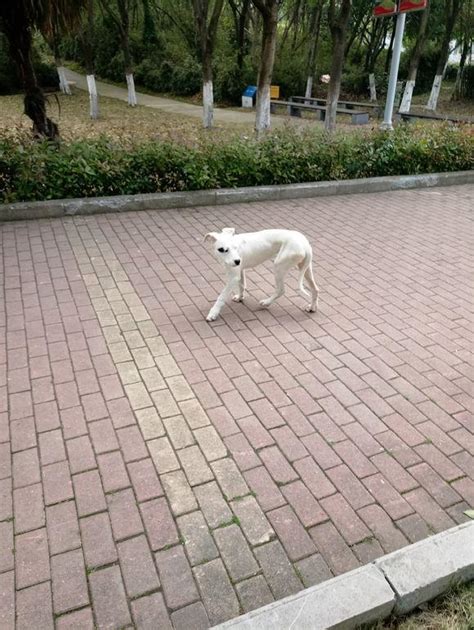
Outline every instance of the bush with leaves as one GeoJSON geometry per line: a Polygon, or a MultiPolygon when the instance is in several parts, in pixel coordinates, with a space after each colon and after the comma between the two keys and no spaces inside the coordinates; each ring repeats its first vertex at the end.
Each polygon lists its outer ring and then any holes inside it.
{"type": "Polygon", "coordinates": [[[138,144],[108,139],[74,141],[57,145],[32,141],[28,136],[5,133],[0,138],[0,201],[6,202],[192,190],[333,180],[389,175],[401,175],[468,170],[474,168],[474,135],[470,127],[400,125],[393,133],[378,131],[370,133],[347,135],[340,134],[328,135],[319,130],[290,128],[276,131],[260,140],[237,136],[228,142],[204,140],[190,147],[175,143],[147,142],[138,144]]]}

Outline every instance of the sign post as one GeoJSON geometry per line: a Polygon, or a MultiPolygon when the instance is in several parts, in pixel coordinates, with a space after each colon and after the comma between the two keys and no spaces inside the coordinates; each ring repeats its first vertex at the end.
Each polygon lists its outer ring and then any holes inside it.
{"type": "Polygon", "coordinates": [[[397,84],[398,74],[406,17],[406,13],[414,11],[426,9],[429,0],[374,0],[374,4],[373,17],[383,17],[397,15],[397,19],[390,71],[386,103],[384,115],[384,119],[380,129],[393,130],[392,118],[397,84]]]}

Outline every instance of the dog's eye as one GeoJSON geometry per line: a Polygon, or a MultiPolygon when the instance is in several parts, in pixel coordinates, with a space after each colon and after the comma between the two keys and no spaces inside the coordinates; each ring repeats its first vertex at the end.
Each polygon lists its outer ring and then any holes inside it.
{"type": "Polygon", "coordinates": [[[217,251],[221,253],[227,253],[229,251],[228,248],[226,249],[222,247],[219,247],[217,251]]]}

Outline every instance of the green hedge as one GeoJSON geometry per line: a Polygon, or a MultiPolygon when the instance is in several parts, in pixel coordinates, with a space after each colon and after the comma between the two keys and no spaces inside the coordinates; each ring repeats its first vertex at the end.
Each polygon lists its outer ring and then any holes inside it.
{"type": "Polygon", "coordinates": [[[175,191],[348,179],[375,176],[443,172],[472,169],[474,165],[474,136],[472,129],[445,126],[429,127],[401,125],[392,133],[377,131],[347,135],[330,136],[320,131],[287,129],[273,132],[260,141],[253,138],[236,137],[226,142],[205,141],[190,147],[177,144],[153,142],[134,144],[107,139],[77,141],[56,146],[49,143],[38,143],[25,136],[0,135],[0,201],[4,202],[175,191]]]}

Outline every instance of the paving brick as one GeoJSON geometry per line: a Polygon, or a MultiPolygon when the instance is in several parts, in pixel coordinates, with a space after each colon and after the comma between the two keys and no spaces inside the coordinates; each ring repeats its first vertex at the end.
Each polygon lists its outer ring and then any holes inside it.
{"type": "Polygon", "coordinates": [[[124,489],[108,495],[107,500],[108,510],[112,526],[113,535],[116,541],[136,535],[143,531],[143,526],[137,506],[134,494],[131,489],[124,489]]]}
{"type": "Polygon", "coordinates": [[[43,630],[54,630],[54,624],[51,595],[51,587],[49,581],[24,589],[17,592],[16,607],[17,614],[16,625],[16,630],[29,630],[32,628],[40,628],[43,630]]]}
{"type": "Polygon", "coordinates": [[[238,433],[225,438],[225,444],[229,450],[235,462],[241,471],[245,471],[256,467],[261,464],[260,460],[245,436],[241,433],[238,433]]]}
{"type": "Polygon", "coordinates": [[[49,506],[46,510],[46,519],[48,535],[49,547],[51,555],[57,554],[77,548],[81,545],[81,541],[79,529],[79,522],[74,501],[68,501],[49,506]]]}
{"type": "Polygon", "coordinates": [[[144,439],[147,440],[164,436],[165,430],[162,422],[155,407],[149,407],[135,411],[136,415],[141,432],[144,439]]]}
{"type": "Polygon", "coordinates": [[[153,550],[158,550],[177,543],[179,539],[177,530],[165,499],[163,498],[149,501],[140,505],[140,509],[150,545],[153,550]]]}
{"type": "Polygon", "coordinates": [[[41,484],[36,484],[29,486],[14,490],[13,497],[14,504],[15,532],[20,533],[39,528],[45,526],[45,518],[43,494],[41,484]]]}
{"type": "Polygon", "coordinates": [[[131,605],[135,626],[138,630],[156,630],[157,628],[165,630],[172,630],[169,616],[161,593],[154,593],[152,594],[132,601],[131,605]]]}
{"type": "Polygon", "coordinates": [[[449,458],[447,457],[432,444],[421,444],[414,449],[422,459],[427,463],[444,479],[449,482],[461,477],[463,473],[461,469],[454,462],[456,456],[449,458]]]}
{"type": "Polygon", "coordinates": [[[117,435],[121,448],[124,459],[127,462],[139,460],[148,456],[148,450],[138,427],[135,425],[133,426],[125,427],[117,430],[117,435]]]}
{"type": "Polygon", "coordinates": [[[233,462],[229,457],[212,463],[211,466],[220,487],[226,499],[229,500],[248,494],[249,489],[244,479],[233,462]]]}
{"type": "Polygon", "coordinates": [[[385,511],[389,514],[392,519],[396,520],[412,513],[413,509],[406,501],[400,493],[380,474],[376,474],[363,480],[364,485],[366,486],[372,495],[385,511]]]}
{"type": "Polygon", "coordinates": [[[273,444],[274,440],[270,433],[266,430],[258,418],[254,416],[243,418],[238,421],[239,426],[254,449],[259,449],[273,444]]]}
{"type": "MultiPolygon", "coordinates": [[[[474,480],[464,477],[466,478],[460,479],[455,481],[451,484],[453,489],[467,501],[470,505],[474,503],[474,480]]],[[[441,503],[440,501],[437,502],[441,503]]]]}
{"type": "Polygon", "coordinates": [[[178,518],[177,522],[183,541],[183,543],[192,566],[206,562],[215,558],[219,555],[208,526],[201,512],[197,511],[184,515],[178,518]]]}
{"type": "MultiPolygon", "coordinates": [[[[87,434],[87,427],[83,410],[81,406],[77,406],[61,411],[61,423],[63,430],[63,435],[66,440],[72,438],[87,434]]],[[[53,424],[50,428],[56,428],[59,424],[59,414],[58,417],[58,422],[53,424]]]]}
{"type": "MultiPolygon", "coordinates": [[[[197,429],[209,425],[210,421],[208,416],[197,399],[192,399],[185,401],[179,403],[179,407],[182,413],[191,429],[197,429]]],[[[177,415],[178,412],[169,415],[177,415]]]]}
{"type": "Polygon", "coordinates": [[[302,589],[303,586],[296,574],[285,553],[281,545],[277,540],[255,548],[255,555],[263,571],[264,576],[275,598],[279,599],[295,593],[302,589]]]}
{"type": "MultiPolygon", "coordinates": [[[[285,499],[277,486],[273,481],[264,467],[260,467],[249,470],[244,473],[244,477],[263,511],[265,511],[279,507],[285,504],[285,499]]],[[[315,506],[308,502],[308,510],[315,506]]],[[[288,488],[294,484],[290,484],[285,487],[288,488]]]]}
{"type": "Polygon", "coordinates": [[[160,583],[154,562],[154,559],[145,536],[139,536],[122,542],[118,544],[118,553],[126,590],[129,597],[134,598],[144,594],[155,590],[160,587],[160,583]]]}
{"type": "Polygon", "coordinates": [[[94,422],[90,422],[88,426],[95,453],[98,454],[117,450],[119,446],[112,423],[108,418],[94,422]]]}
{"type": "Polygon", "coordinates": [[[197,503],[192,490],[183,471],[179,470],[161,476],[161,481],[173,513],[176,516],[197,509],[197,503]]]}
{"type": "Polygon", "coordinates": [[[291,561],[295,561],[316,552],[313,542],[293,511],[289,506],[284,506],[268,513],[268,518],[291,561]]]}
{"type": "Polygon", "coordinates": [[[94,611],[98,627],[123,628],[130,624],[131,620],[119,566],[113,566],[93,572],[89,577],[89,581],[94,611]]]}
{"type": "Polygon", "coordinates": [[[51,559],[52,586],[53,600],[53,608],[55,614],[61,614],[88,604],[89,600],[87,581],[82,551],[80,549],[55,556],[51,559]]]}
{"type": "Polygon", "coordinates": [[[13,526],[13,522],[0,522],[0,573],[14,569],[14,547],[13,526]]]}
{"type": "Polygon", "coordinates": [[[385,511],[379,505],[371,505],[359,510],[358,514],[374,534],[386,553],[394,551],[408,544],[407,538],[394,526],[392,521],[385,511]]]}
{"type": "Polygon", "coordinates": [[[117,560],[117,553],[112,534],[109,518],[107,514],[103,513],[80,519],[80,527],[82,542],[86,564],[89,569],[98,567],[109,564],[117,560]]]}
{"type": "Polygon", "coordinates": [[[163,490],[160,483],[152,459],[148,458],[137,462],[133,462],[128,465],[128,470],[135,493],[136,497],[139,502],[146,501],[153,498],[159,497],[163,495],[163,490]]]}
{"type": "Polygon", "coordinates": [[[10,417],[11,449],[13,453],[34,447],[37,445],[37,440],[35,430],[35,426],[33,418],[25,418],[18,420],[11,420],[10,417]]]}
{"type": "Polygon", "coordinates": [[[251,545],[255,545],[267,542],[274,536],[274,532],[270,524],[255,500],[252,496],[249,496],[233,501],[231,505],[234,513],[238,519],[241,527],[246,537],[251,545]]]}
{"type": "Polygon", "coordinates": [[[104,492],[113,492],[130,486],[131,484],[121,452],[117,451],[98,456],[97,461],[103,486],[104,492]]]}
{"type": "Polygon", "coordinates": [[[66,442],[68,457],[71,473],[73,474],[93,469],[97,466],[95,455],[93,451],[89,436],[85,435],[80,437],[74,438],[66,442]]]}
{"type": "Polygon", "coordinates": [[[50,567],[46,529],[43,528],[15,536],[15,552],[16,586],[18,590],[44,581],[50,579],[50,567]]]}
{"type": "Polygon", "coordinates": [[[454,490],[456,482],[451,485],[447,484],[428,464],[422,463],[408,469],[410,474],[417,480],[424,489],[428,491],[431,495],[442,508],[447,508],[460,501],[462,497],[454,490]]]}
{"type": "Polygon", "coordinates": [[[362,522],[355,512],[343,497],[339,493],[321,500],[321,505],[343,536],[349,545],[359,542],[370,535],[369,531],[362,522]]]}
{"type": "Polygon", "coordinates": [[[358,479],[354,475],[350,469],[346,465],[342,465],[333,468],[327,471],[328,476],[339,491],[355,510],[370,504],[373,503],[373,498],[358,479]]]}
{"type": "Polygon", "coordinates": [[[46,505],[50,505],[73,498],[74,494],[72,487],[72,483],[67,462],[58,462],[58,463],[43,467],[42,471],[43,475],[43,484],[44,500],[46,505]]]}
{"type": "Polygon", "coordinates": [[[195,630],[205,630],[210,627],[209,619],[202,603],[199,602],[191,604],[171,614],[172,623],[174,630],[187,630],[192,627],[195,630]]]}
{"type": "Polygon", "coordinates": [[[199,599],[199,595],[194,580],[191,569],[181,546],[175,546],[170,549],[158,552],[155,556],[166,602],[169,608],[174,609],[180,608],[199,599]]]}
{"type": "Polygon", "coordinates": [[[273,596],[265,580],[262,576],[256,576],[243,581],[236,585],[236,589],[243,608],[244,612],[248,612],[269,604],[273,601],[273,596]]]}
{"type": "Polygon", "coordinates": [[[90,608],[83,608],[83,609],[63,615],[56,620],[56,630],[94,630],[94,625],[92,611],[90,608]]]}
{"type": "Polygon", "coordinates": [[[304,483],[308,489],[318,500],[326,496],[333,494],[336,490],[324,473],[310,456],[295,463],[295,468],[304,483]]]}
{"type": "Polygon", "coordinates": [[[428,494],[423,488],[418,488],[404,494],[404,497],[407,501],[414,509],[426,522],[433,531],[438,532],[453,526],[454,522],[446,513],[428,494]]]}
{"type": "Polygon", "coordinates": [[[310,534],[322,556],[335,575],[349,571],[357,567],[359,563],[352,551],[332,523],[328,522],[316,526],[310,530],[310,534]]]}
{"type": "Polygon", "coordinates": [[[176,470],[180,467],[175,453],[167,437],[164,437],[148,441],[147,445],[154,464],[159,474],[162,474],[176,470]]]}
{"type": "MultiPolygon", "coordinates": [[[[266,429],[269,429],[284,425],[285,421],[270,401],[266,399],[261,399],[256,401],[251,402],[250,406],[255,415],[261,422],[266,429]]],[[[251,415],[250,413],[245,415],[251,415]]]]}
{"type": "Polygon", "coordinates": [[[319,554],[314,554],[295,563],[295,566],[302,581],[305,587],[308,588],[331,578],[332,576],[331,572],[323,557],[319,554]]]}
{"type": "Polygon", "coordinates": [[[240,529],[237,525],[232,525],[224,528],[217,529],[214,534],[222,558],[232,581],[239,581],[254,575],[259,572],[259,567],[240,529]]]}
{"type": "Polygon", "coordinates": [[[221,560],[217,559],[208,563],[200,565],[194,569],[194,574],[199,587],[203,602],[207,612],[211,626],[222,622],[232,618],[239,614],[239,603],[221,560]]]}
{"type": "Polygon", "coordinates": [[[38,453],[38,449],[34,448],[28,450],[13,454],[13,484],[15,488],[19,488],[23,486],[27,486],[34,483],[38,483],[41,479],[38,453]]]}
{"type": "Polygon", "coordinates": [[[0,626],[6,630],[14,630],[15,626],[15,577],[13,571],[0,574],[0,626]]]}
{"type": "Polygon", "coordinates": [[[275,482],[281,484],[290,482],[298,478],[298,476],[292,467],[288,462],[277,446],[264,449],[259,452],[260,458],[275,482]]]}
{"type": "Polygon", "coordinates": [[[106,502],[99,474],[97,470],[76,474],[73,478],[77,507],[79,516],[86,516],[106,509],[106,502]]]}
{"type": "Polygon", "coordinates": [[[195,444],[195,439],[186,422],[182,415],[177,416],[164,419],[164,425],[166,428],[166,432],[169,437],[174,448],[178,450],[195,444]]]}
{"type": "MultiPolygon", "coordinates": [[[[282,492],[305,528],[310,527],[324,521],[328,518],[324,511],[306,487],[301,481],[296,481],[283,487],[282,492]]],[[[257,500],[259,500],[257,493],[257,500]]]]}
{"type": "Polygon", "coordinates": [[[222,524],[230,522],[232,518],[232,514],[217,483],[213,481],[196,487],[194,491],[200,507],[210,528],[215,528],[222,524]]]}

